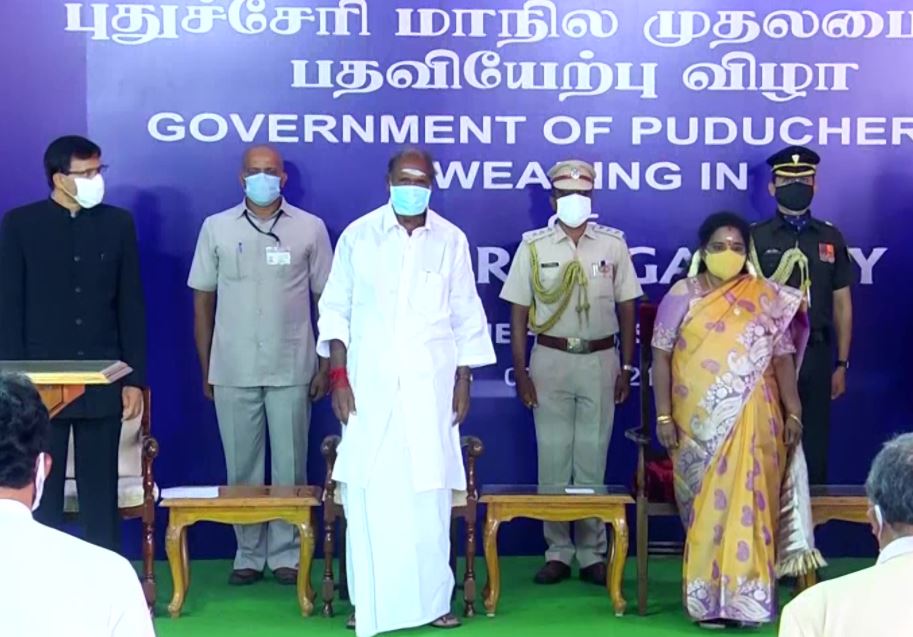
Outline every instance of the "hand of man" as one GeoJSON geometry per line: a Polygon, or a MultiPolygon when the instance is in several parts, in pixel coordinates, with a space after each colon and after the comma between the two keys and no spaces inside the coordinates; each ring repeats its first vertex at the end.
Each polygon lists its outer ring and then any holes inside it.
{"type": "Polygon", "coordinates": [[[631,374],[628,370],[623,370],[616,379],[614,390],[614,397],[616,405],[624,403],[630,395],[630,388],[631,374]]]}
{"type": "Polygon", "coordinates": [[[203,393],[206,398],[211,401],[214,399],[214,392],[213,385],[208,382],[209,381],[203,380],[203,393]]]}
{"type": "Polygon", "coordinates": [[[525,406],[530,409],[538,407],[537,393],[533,382],[527,372],[524,370],[516,374],[516,386],[518,396],[525,406]]]}
{"type": "Polygon", "coordinates": [[[332,395],[332,406],[334,414],[339,421],[344,425],[348,424],[350,414],[355,414],[355,403],[353,391],[350,386],[346,385],[333,390],[332,395]]]}
{"type": "Polygon", "coordinates": [[[832,383],[831,396],[832,400],[836,400],[846,393],[846,368],[840,367],[833,372],[832,379],[832,383]]]}
{"type": "Polygon", "coordinates": [[[314,376],[310,384],[309,393],[310,399],[314,402],[321,400],[327,395],[329,386],[328,375],[326,371],[318,371],[314,376]]]}
{"type": "Polygon", "coordinates": [[[678,437],[675,423],[671,421],[666,422],[657,423],[657,436],[660,443],[665,449],[670,450],[674,449],[678,447],[678,437]]]}
{"type": "Polygon", "coordinates": [[[135,418],[141,414],[143,403],[143,395],[142,390],[136,387],[128,386],[122,387],[122,401],[123,407],[122,420],[130,420],[135,418]]]}
{"type": "Polygon", "coordinates": [[[453,426],[461,425],[465,420],[469,412],[470,404],[470,382],[468,378],[458,378],[455,383],[452,408],[455,415],[453,426]]]}

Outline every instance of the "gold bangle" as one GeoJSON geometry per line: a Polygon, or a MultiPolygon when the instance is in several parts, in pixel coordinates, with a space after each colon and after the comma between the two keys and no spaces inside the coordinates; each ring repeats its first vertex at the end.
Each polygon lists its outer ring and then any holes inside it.
{"type": "Polygon", "coordinates": [[[665,424],[674,422],[672,417],[668,415],[661,415],[656,418],[657,422],[661,424],[665,424]]]}
{"type": "Polygon", "coordinates": [[[793,420],[798,423],[801,427],[803,425],[802,421],[797,415],[793,414],[789,414],[787,418],[787,420],[793,420]]]}

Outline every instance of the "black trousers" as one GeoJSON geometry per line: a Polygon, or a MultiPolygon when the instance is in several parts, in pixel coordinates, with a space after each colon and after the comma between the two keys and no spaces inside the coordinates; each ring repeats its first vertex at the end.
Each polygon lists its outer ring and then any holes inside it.
{"type": "Polygon", "coordinates": [[[823,485],[828,483],[828,462],[831,398],[831,380],[834,369],[834,353],[829,338],[813,332],[799,373],[798,388],[803,410],[803,447],[808,465],[810,485],[823,485]]]}
{"type": "Polygon", "coordinates": [[[56,528],[62,527],[64,519],[64,491],[69,435],[72,428],[74,440],[75,473],[79,498],[79,519],[84,529],[84,536],[87,541],[116,552],[120,552],[120,521],[118,509],[118,450],[122,423],[120,415],[112,417],[64,420],[56,419],[51,422],[51,434],[50,449],[53,462],[51,471],[46,481],[40,506],[35,517],[41,523],[56,528]]]}

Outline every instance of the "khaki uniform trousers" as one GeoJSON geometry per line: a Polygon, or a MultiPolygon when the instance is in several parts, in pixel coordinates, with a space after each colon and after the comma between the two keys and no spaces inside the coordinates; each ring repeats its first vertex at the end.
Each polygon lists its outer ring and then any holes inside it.
{"type": "MultiPolygon", "coordinates": [[[[530,374],[537,391],[538,405],[534,412],[538,452],[539,484],[543,486],[604,485],[607,456],[614,420],[614,386],[620,372],[620,362],[616,348],[588,354],[574,354],[536,345],[531,353],[530,374]]],[[[607,542],[605,525],[595,518],[574,522],[574,541],[571,537],[569,523],[544,522],[544,534],[548,547],[545,560],[562,562],[569,565],[575,556],[581,569],[606,560],[607,542]]]]}

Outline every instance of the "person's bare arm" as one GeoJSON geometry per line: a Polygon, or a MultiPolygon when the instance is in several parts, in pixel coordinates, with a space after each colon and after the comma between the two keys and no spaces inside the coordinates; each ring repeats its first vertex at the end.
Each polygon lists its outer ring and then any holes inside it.
{"type": "Polygon", "coordinates": [[[514,367],[514,374],[518,396],[525,406],[531,409],[538,406],[536,390],[527,370],[527,356],[526,351],[528,343],[528,327],[529,307],[513,303],[511,307],[511,348],[514,367]]]}
{"type": "MultiPolygon", "coordinates": [[[[632,366],[636,340],[636,313],[635,300],[631,299],[617,304],[617,310],[620,333],[620,357],[622,366],[632,366]]],[[[622,369],[615,387],[615,404],[620,404],[626,401],[630,393],[631,372],[622,369]]]]}
{"type": "Polygon", "coordinates": [[[791,447],[801,441],[802,427],[802,407],[798,392],[796,367],[794,354],[775,356],[773,362],[774,370],[780,394],[780,398],[784,408],[786,444],[791,447]]]}
{"type": "MultiPolygon", "coordinates": [[[[833,318],[837,343],[838,360],[849,361],[852,335],[853,310],[850,286],[834,291],[834,311],[833,318]]],[[[845,393],[846,387],[846,369],[841,367],[835,370],[832,380],[832,399],[837,399],[845,393]]]]}
{"type": "Polygon", "coordinates": [[[209,370],[215,318],[216,292],[194,290],[193,294],[194,316],[194,335],[198,357],[202,374],[204,393],[209,400],[213,399],[212,387],[209,382],[209,370]]]}
{"type": "Polygon", "coordinates": [[[668,449],[674,449],[678,443],[675,423],[672,419],[671,381],[671,367],[672,353],[668,351],[654,347],[653,352],[652,377],[654,397],[657,417],[657,436],[661,444],[668,449]]]}

